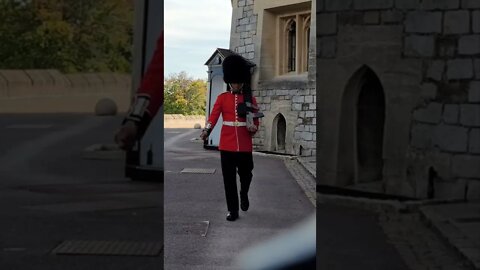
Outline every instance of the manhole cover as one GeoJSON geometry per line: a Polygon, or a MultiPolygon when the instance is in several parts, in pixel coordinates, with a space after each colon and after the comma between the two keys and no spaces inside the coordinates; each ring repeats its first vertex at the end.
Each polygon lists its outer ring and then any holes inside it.
{"type": "Polygon", "coordinates": [[[213,169],[197,168],[185,168],[180,172],[183,173],[200,174],[214,174],[216,170],[217,169],[213,169]]]}
{"type": "Polygon", "coordinates": [[[209,227],[209,221],[204,221],[200,222],[184,223],[176,224],[172,224],[174,228],[174,234],[189,234],[200,235],[204,237],[207,235],[209,227]]]}
{"type": "Polygon", "coordinates": [[[159,242],[140,242],[118,241],[92,241],[70,240],[62,243],[53,250],[52,253],[58,255],[99,255],[122,256],[159,256],[163,248],[163,244],[159,242]]]}
{"type": "Polygon", "coordinates": [[[17,125],[12,125],[5,127],[8,129],[47,129],[52,127],[54,125],[44,124],[46,125],[38,124],[15,124],[17,125]]]}

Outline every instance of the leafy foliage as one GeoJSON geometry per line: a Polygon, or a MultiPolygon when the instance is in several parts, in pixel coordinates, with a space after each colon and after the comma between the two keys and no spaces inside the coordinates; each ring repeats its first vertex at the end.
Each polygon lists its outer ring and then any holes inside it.
{"type": "Polygon", "coordinates": [[[0,60],[0,69],[44,69],[49,68],[58,69],[64,72],[105,72],[110,71],[129,72],[132,55],[131,48],[133,36],[133,2],[125,0],[14,0],[0,0],[0,60]]]}
{"type": "Polygon", "coordinates": [[[164,93],[165,97],[164,104],[164,113],[169,114],[201,115],[205,114],[206,104],[206,93],[207,89],[206,85],[206,81],[199,79],[194,79],[185,72],[183,71],[177,74],[172,74],[166,78],[164,85],[164,93]]]}

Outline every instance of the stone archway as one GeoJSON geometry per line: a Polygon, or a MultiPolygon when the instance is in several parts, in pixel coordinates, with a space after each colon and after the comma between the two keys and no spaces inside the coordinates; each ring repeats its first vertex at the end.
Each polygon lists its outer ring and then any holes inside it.
{"type": "Polygon", "coordinates": [[[385,112],[385,97],[383,88],[380,81],[374,71],[366,66],[362,66],[352,77],[349,81],[345,90],[342,100],[341,108],[340,129],[338,153],[338,160],[339,184],[344,185],[349,185],[368,182],[374,182],[382,180],[383,162],[383,143],[385,112]]]}
{"type": "Polygon", "coordinates": [[[278,113],[275,117],[273,121],[272,130],[272,150],[276,152],[280,152],[284,153],[286,149],[285,144],[286,146],[286,120],[284,116],[280,113],[278,113]]]}

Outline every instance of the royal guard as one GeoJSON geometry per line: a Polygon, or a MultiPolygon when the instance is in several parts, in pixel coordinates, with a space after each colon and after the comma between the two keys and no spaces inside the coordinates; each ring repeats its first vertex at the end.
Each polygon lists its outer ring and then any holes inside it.
{"type": "Polygon", "coordinates": [[[163,103],[164,95],[164,63],[163,46],[164,48],[163,32],[157,40],[156,47],[151,61],[136,93],[134,97],[134,100],[127,115],[123,121],[120,129],[115,136],[115,140],[121,149],[127,150],[131,150],[136,140],[142,137],[151,121],[163,103]]]}
{"type": "Polygon", "coordinates": [[[211,113],[207,121],[205,128],[200,136],[205,141],[215,126],[221,113],[223,120],[220,138],[219,147],[221,158],[221,163],[228,213],[226,220],[235,221],[239,216],[239,205],[236,176],[237,172],[240,178],[240,206],[243,211],[247,211],[249,207],[248,191],[253,177],[252,171],[254,167],[252,153],[253,148],[252,143],[252,136],[257,132],[259,124],[259,118],[264,115],[259,113],[256,101],[252,95],[251,86],[251,77],[250,66],[244,58],[238,55],[230,55],[224,59],[222,65],[225,83],[227,84],[227,92],[220,94],[217,98],[211,113]]]}

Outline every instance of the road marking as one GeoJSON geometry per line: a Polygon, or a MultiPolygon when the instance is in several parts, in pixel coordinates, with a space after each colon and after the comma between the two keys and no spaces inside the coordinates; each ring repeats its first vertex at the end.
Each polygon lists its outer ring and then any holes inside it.
{"type": "Polygon", "coordinates": [[[13,124],[15,125],[10,125],[4,128],[9,129],[47,129],[53,127],[53,125],[51,124],[13,124]]]}

